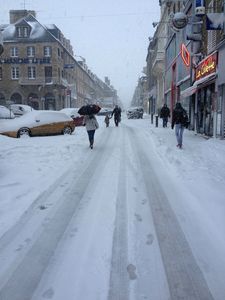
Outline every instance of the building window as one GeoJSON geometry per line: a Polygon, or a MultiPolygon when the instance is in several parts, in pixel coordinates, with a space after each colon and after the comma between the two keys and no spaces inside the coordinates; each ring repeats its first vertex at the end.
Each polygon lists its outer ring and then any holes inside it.
{"type": "Polygon", "coordinates": [[[29,28],[27,27],[17,27],[17,37],[21,38],[26,37],[30,36],[29,35],[29,28]]]}
{"type": "Polygon", "coordinates": [[[19,67],[12,67],[11,70],[11,78],[14,79],[19,79],[19,67]]]}
{"type": "Polygon", "coordinates": [[[49,46],[45,46],[44,49],[44,56],[47,57],[51,57],[51,47],[49,46]]]}
{"type": "MultiPolygon", "coordinates": [[[[207,32],[208,36],[207,51],[208,54],[214,50],[215,50],[217,42],[217,31],[215,30],[208,30],[207,32]]],[[[211,1],[209,4],[208,8],[210,12],[213,11],[214,3],[214,1],[211,1]]]]}
{"type": "Polygon", "coordinates": [[[26,27],[24,27],[23,30],[24,37],[28,37],[28,28],[26,27]]]}
{"type": "Polygon", "coordinates": [[[27,56],[30,57],[34,57],[35,55],[35,47],[33,46],[28,46],[27,49],[27,56]]]}
{"type": "Polygon", "coordinates": [[[45,82],[48,83],[52,82],[52,67],[48,66],[49,67],[45,67],[45,82]]]}
{"type": "Polygon", "coordinates": [[[36,68],[32,66],[33,67],[28,67],[28,78],[31,79],[35,79],[36,77],[36,68]]]}
{"type": "Polygon", "coordinates": [[[3,78],[2,66],[1,68],[0,66],[0,80],[4,79],[3,78]]]}
{"type": "Polygon", "coordinates": [[[10,53],[11,57],[18,57],[18,48],[17,47],[13,47],[10,49],[10,53]]]}

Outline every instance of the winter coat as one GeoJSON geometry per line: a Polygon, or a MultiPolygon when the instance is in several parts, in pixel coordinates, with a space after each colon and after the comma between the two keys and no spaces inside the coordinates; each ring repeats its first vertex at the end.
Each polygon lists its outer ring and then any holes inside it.
{"type": "Polygon", "coordinates": [[[115,107],[112,113],[112,114],[111,118],[114,114],[114,118],[116,119],[120,119],[121,115],[121,111],[120,107],[115,107]]]}
{"type": "Polygon", "coordinates": [[[105,122],[107,124],[109,124],[110,120],[109,122],[110,118],[107,114],[105,117],[104,123],[105,122]]]}
{"type": "Polygon", "coordinates": [[[172,130],[175,124],[180,124],[184,127],[188,127],[189,121],[188,123],[188,118],[186,110],[179,104],[181,103],[177,103],[175,109],[173,110],[172,123],[171,128],[172,126],[172,130]]]}
{"type": "Polygon", "coordinates": [[[88,131],[95,130],[99,128],[99,125],[95,116],[93,115],[85,115],[83,121],[83,125],[86,126],[86,130],[88,131]]]}
{"type": "Polygon", "coordinates": [[[167,106],[163,106],[160,112],[160,117],[162,118],[166,118],[170,117],[170,110],[167,106]]]}

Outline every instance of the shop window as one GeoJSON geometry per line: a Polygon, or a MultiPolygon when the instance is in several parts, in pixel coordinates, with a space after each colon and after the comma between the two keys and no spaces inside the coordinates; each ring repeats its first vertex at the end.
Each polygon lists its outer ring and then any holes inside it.
{"type": "Polygon", "coordinates": [[[5,97],[1,92],[0,94],[0,105],[5,105],[6,103],[5,97]]]}
{"type": "Polygon", "coordinates": [[[52,82],[52,67],[48,66],[49,67],[45,67],[45,82],[48,83],[52,82]]]}

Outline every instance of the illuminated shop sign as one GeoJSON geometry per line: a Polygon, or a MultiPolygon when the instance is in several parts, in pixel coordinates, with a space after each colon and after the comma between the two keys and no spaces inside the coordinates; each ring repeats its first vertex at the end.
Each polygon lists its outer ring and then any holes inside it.
{"type": "Polygon", "coordinates": [[[51,60],[50,57],[42,58],[10,58],[0,59],[0,64],[51,64],[51,60]]]}
{"type": "Polygon", "coordinates": [[[202,61],[196,68],[195,77],[196,80],[198,80],[207,76],[208,75],[212,74],[212,73],[216,72],[217,62],[217,52],[215,52],[215,53],[210,56],[209,56],[202,61]]]}
{"type": "Polygon", "coordinates": [[[185,65],[188,67],[190,66],[190,54],[185,45],[186,44],[181,44],[181,57],[185,65]]]}

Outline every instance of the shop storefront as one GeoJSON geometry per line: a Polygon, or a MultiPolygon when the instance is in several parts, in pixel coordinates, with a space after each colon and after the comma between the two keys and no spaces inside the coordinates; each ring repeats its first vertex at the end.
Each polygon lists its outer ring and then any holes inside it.
{"type": "MultiPolygon", "coordinates": [[[[217,81],[218,89],[217,103],[216,110],[216,118],[217,116],[216,125],[216,133],[218,137],[225,138],[225,64],[219,64],[218,67],[218,77],[217,81]]],[[[218,61],[224,61],[225,57],[225,45],[223,44],[218,53],[218,61]]]]}
{"type": "Polygon", "coordinates": [[[216,83],[217,73],[218,57],[218,53],[214,52],[199,63],[195,71],[195,81],[193,85],[197,89],[196,94],[196,105],[195,109],[196,115],[196,131],[207,136],[215,136],[215,126],[214,121],[215,123],[216,98],[217,94],[216,83]]]}
{"type": "Polygon", "coordinates": [[[190,110],[191,122],[193,129],[195,129],[197,133],[203,134],[207,136],[216,136],[216,127],[215,123],[216,119],[216,110],[217,102],[216,104],[217,94],[217,88],[216,81],[217,77],[218,53],[214,52],[201,61],[198,65],[195,70],[195,76],[193,85],[187,89],[183,90],[181,94],[182,98],[191,97],[190,106],[190,110]]]}

